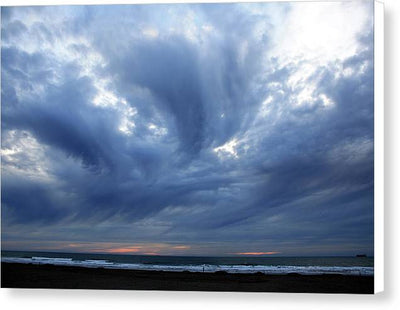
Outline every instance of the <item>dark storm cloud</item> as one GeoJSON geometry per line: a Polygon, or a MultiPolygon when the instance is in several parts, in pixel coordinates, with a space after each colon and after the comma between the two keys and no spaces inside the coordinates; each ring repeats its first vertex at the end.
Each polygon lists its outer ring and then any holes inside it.
{"type": "Polygon", "coordinates": [[[136,84],[151,90],[152,94],[156,97],[155,101],[159,104],[159,108],[169,114],[173,117],[182,146],[185,150],[197,152],[202,148],[202,144],[204,139],[204,130],[206,119],[204,104],[201,94],[200,82],[197,67],[198,67],[196,55],[194,50],[186,41],[179,38],[175,38],[164,42],[148,43],[141,46],[135,46],[131,54],[127,55],[120,62],[120,67],[115,69],[121,74],[117,77],[129,85],[136,84]]]}
{"type": "Polygon", "coordinates": [[[318,244],[345,254],[352,247],[371,250],[373,237],[373,98],[372,39],[364,34],[358,38],[361,52],[344,60],[343,67],[357,73],[337,78],[337,68],[329,62],[315,69],[306,83],[317,85],[313,95],[324,94],[334,102],[333,107],[325,107],[323,97],[312,104],[293,106],[291,97],[299,95],[287,82],[300,66],[295,62],[283,65],[267,56],[272,46],[271,32],[277,27],[268,15],[252,12],[239,5],[174,6],[169,13],[168,6],[152,7],[140,6],[126,7],[82,7],[65,11],[49,8],[32,12],[22,8],[6,8],[2,12],[2,67],[2,148],[10,152],[3,155],[2,205],[3,233],[10,241],[19,239],[13,225],[38,228],[44,223],[51,228],[43,228],[48,240],[150,242],[225,243],[223,249],[233,251],[232,241],[238,246],[273,247],[293,254],[303,244],[313,254],[318,244]],[[47,19],[28,24],[14,16],[18,13],[46,17],[52,16],[62,12],[65,20],[54,24],[47,19]],[[267,96],[274,96],[267,116],[259,117],[267,96]],[[43,50],[17,43],[30,35],[28,43],[43,42],[43,50]],[[29,168],[39,165],[36,170],[48,173],[41,179],[28,175],[29,168]],[[130,129],[120,129],[124,121],[132,122],[130,129]],[[96,98],[104,105],[93,105],[96,98]],[[233,14],[224,14],[228,6],[233,14]],[[65,42],[60,50],[56,42],[65,42]]]}
{"type": "MultiPolygon", "coordinates": [[[[260,70],[258,66],[266,38],[257,42],[251,35],[251,22],[239,15],[234,25],[231,18],[223,19],[218,19],[219,24],[213,26],[225,33],[225,28],[229,26],[232,30],[224,38],[216,37],[201,46],[181,36],[170,36],[153,40],[135,40],[131,42],[114,42],[123,46],[118,52],[106,50],[107,58],[110,62],[106,72],[115,74],[117,89],[129,98],[129,90],[135,85],[148,89],[155,98],[154,102],[161,113],[167,114],[166,118],[172,118],[182,148],[185,152],[197,154],[201,150],[212,145],[217,146],[227,141],[239,130],[249,124],[254,116],[254,110],[259,104],[258,94],[250,89],[260,70]],[[238,46],[244,39],[248,40],[250,48],[248,56],[244,60],[242,65],[238,60],[238,46]]],[[[136,107],[141,111],[148,108],[146,103],[135,102],[136,107]]],[[[224,12],[221,7],[218,13],[214,12],[218,17],[224,12]]],[[[101,37],[99,45],[104,46],[101,40],[108,40],[101,37]]]]}
{"type": "Polygon", "coordinates": [[[24,224],[32,222],[36,222],[42,224],[48,224],[58,220],[67,215],[67,211],[59,208],[60,202],[59,197],[54,197],[47,187],[38,184],[24,183],[19,180],[17,182],[7,180],[2,187],[2,204],[3,206],[2,213],[6,223],[10,220],[12,223],[15,219],[19,224],[24,224]],[[30,204],[26,204],[28,200],[30,204]]]}

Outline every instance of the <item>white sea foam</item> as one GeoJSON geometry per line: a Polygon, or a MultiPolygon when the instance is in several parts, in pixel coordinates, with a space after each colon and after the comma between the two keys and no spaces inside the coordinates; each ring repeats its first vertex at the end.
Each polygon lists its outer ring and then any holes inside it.
{"type": "Polygon", "coordinates": [[[349,267],[335,266],[294,266],[280,265],[276,266],[272,265],[213,265],[207,264],[187,265],[151,264],[129,263],[118,263],[105,260],[74,260],[71,258],[60,258],[38,257],[27,258],[13,257],[2,257],[2,262],[19,263],[46,264],[56,265],[75,266],[94,268],[125,269],[136,270],[159,271],[174,271],[178,272],[185,271],[214,273],[212,272],[223,271],[230,273],[254,273],[259,272],[267,274],[284,274],[293,273],[314,275],[323,274],[333,274],[356,275],[370,276],[374,275],[374,267],[353,266],[349,267]]]}
{"type": "Polygon", "coordinates": [[[72,258],[59,258],[41,257],[32,257],[32,261],[35,262],[46,263],[51,264],[58,263],[62,264],[63,263],[68,263],[72,261],[72,258]]]}

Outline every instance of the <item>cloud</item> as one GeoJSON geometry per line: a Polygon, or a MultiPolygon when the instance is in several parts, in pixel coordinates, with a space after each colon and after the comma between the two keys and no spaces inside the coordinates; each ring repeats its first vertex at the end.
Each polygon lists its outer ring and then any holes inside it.
{"type": "Polygon", "coordinates": [[[99,240],[114,243],[103,251],[137,250],[138,243],[169,245],[145,251],[155,253],[206,255],[226,255],[230,253],[258,253],[262,249],[272,249],[283,254],[344,254],[373,251],[373,74],[372,5],[368,3],[242,4],[151,6],[139,6],[11,7],[2,9],[2,233],[8,248],[29,247],[29,238],[32,244],[70,249],[66,244],[96,244],[99,240]],[[320,21],[321,28],[310,27],[320,21]],[[29,237],[27,231],[38,231],[29,237]]]}

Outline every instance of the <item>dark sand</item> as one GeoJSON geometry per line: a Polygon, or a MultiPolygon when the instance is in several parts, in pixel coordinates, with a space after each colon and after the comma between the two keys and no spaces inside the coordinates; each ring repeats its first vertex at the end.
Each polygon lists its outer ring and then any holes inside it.
{"type": "Polygon", "coordinates": [[[296,274],[282,275],[247,274],[207,273],[148,271],[124,270],[62,266],[1,263],[1,287],[6,288],[52,288],[75,289],[108,289],[131,290],[166,290],[189,291],[236,291],[259,292],[284,292],[319,293],[345,293],[372,294],[374,287],[374,278],[369,276],[319,275],[300,275],[296,274]]]}

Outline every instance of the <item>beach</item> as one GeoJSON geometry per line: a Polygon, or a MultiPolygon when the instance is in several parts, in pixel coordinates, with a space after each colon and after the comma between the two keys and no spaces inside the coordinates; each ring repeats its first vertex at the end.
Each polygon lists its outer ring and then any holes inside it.
{"type": "Polygon", "coordinates": [[[90,268],[70,266],[58,266],[43,264],[32,264],[6,263],[2,262],[1,267],[1,288],[48,288],[71,289],[100,289],[123,290],[165,290],[188,291],[210,291],[275,292],[318,293],[340,293],[373,294],[374,288],[374,276],[360,276],[335,274],[311,275],[288,274],[284,275],[268,275],[260,273],[252,274],[231,274],[223,272],[210,273],[192,272],[185,271],[181,272],[129,270],[98,268],[90,268]]]}

